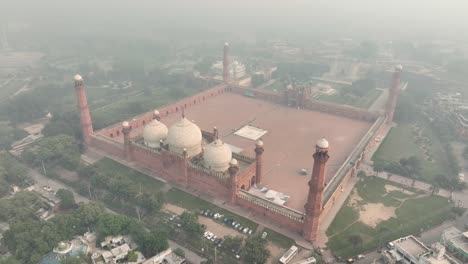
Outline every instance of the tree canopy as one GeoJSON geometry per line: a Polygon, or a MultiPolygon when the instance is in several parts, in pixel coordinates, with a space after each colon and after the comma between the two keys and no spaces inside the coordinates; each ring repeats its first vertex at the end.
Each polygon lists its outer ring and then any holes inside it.
{"type": "Polygon", "coordinates": [[[246,240],[246,245],[245,243],[243,254],[243,258],[246,263],[261,264],[266,263],[267,260],[270,255],[270,251],[266,248],[266,240],[258,236],[254,236],[246,240]]]}
{"type": "Polygon", "coordinates": [[[75,207],[76,205],[74,196],[72,191],[65,189],[59,189],[56,194],[57,196],[60,200],[60,207],[63,209],[70,209],[75,207]]]}
{"type": "Polygon", "coordinates": [[[27,150],[23,152],[22,157],[29,163],[35,166],[40,166],[42,162],[54,165],[59,164],[66,168],[70,169],[74,169],[78,166],[80,159],[80,151],[79,146],[77,142],[74,137],[68,135],[60,134],[53,136],[44,138],[39,141],[34,147],[27,150]]]}

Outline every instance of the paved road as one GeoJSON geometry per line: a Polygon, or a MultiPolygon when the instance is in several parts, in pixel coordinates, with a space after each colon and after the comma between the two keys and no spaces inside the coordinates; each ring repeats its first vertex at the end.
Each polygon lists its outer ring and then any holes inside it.
{"type": "MultiPolygon", "coordinates": [[[[91,200],[77,193],[71,188],[59,181],[52,179],[48,178],[41,174],[37,171],[33,169],[29,169],[28,174],[36,181],[36,185],[44,186],[45,185],[49,186],[52,190],[56,191],[59,189],[67,189],[73,192],[75,199],[76,203],[87,203],[91,200]]],[[[171,240],[169,240],[169,244],[171,248],[175,249],[176,248],[181,248],[185,253],[185,258],[192,263],[198,264],[206,260],[206,259],[199,256],[192,251],[182,246],[171,240]]],[[[115,212],[107,208],[106,209],[110,212],[115,213],[115,212]]]]}

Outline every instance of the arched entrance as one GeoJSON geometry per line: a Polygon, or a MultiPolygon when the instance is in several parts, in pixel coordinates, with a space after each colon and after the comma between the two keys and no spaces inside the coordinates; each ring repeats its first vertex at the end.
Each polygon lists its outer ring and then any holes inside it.
{"type": "Polygon", "coordinates": [[[245,185],[242,185],[241,188],[243,190],[245,190],[245,185]]]}
{"type": "Polygon", "coordinates": [[[250,185],[253,186],[256,184],[255,177],[256,176],[252,176],[251,180],[250,185]]]}

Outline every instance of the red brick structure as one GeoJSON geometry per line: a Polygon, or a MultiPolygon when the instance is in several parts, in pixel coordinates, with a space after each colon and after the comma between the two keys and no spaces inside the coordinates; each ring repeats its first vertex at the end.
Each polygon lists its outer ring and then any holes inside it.
{"type": "MultiPolygon", "coordinates": [[[[311,178],[308,184],[309,190],[304,213],[287,206],[279,204],[250,192],[252,186],[263,182],[263,174],[267,173],[263,168],[265,164],[264,157],[270,153],[272,146],[264,154],[263,141],[257,141],[254,147],[244,147],[244,149],[254,150],[255,158],[250,157],[244,152],[232,152],[232,159],[226,171],[218,172],[204,166],[203,152],[189,157],[185,151],[181,154],[176,154],[163,142],[157,147],[148,147],[143,142],[142,136],[145,125],[155,119],[163,123],[180,116],[183,111],[190,113],[190,109],[207,104],[227,93],[247,95],[258,100],[258,105],[263,105],[262,101],[282,105],[288,102],[283,94],[260,90],[253,90],[231,84],[222,84],[153,111],[141,114],[128,121],[110,126],[93,133],[89,111],[86,100],[82,77],[75,81],[84,140],[87,145],[98,149],[113,159],[131,161],[132,166],[147,170],[150,176],[156,176],[191,190],[196,190],[205,194],[248,209],[296,232],[303,234],[305,238],[311,241],[315,240],[320,220],[333,205],[335,200],[350,178],[356,174],[360,162],[363,158],[363,153],[377,132],[381,130],[384,119],[376,114],[360,109],[312,100],[303,94],[296,100],[300,108],[374,123],[362,139],[354,146],[344,162],[325,187],[325,169],[328,158],[328,146],[317,144],[314,156],[314,164],[311,178]]],[[[220,126],[212,131],[201,130],[203,144],[208,144],[221,137],[224,128],[220,126]]],[[[228,65],[228,46],[225,45],[223,65],[228,65]]],[[[229,80],[229,75],[223,74],[224,80],[229,80]]],[[[290,111],[306,111],[294,109],[290,111]]]]}
{"type": "Polygon", "coordinates": [[[93,130],[90,113],[84,86],[84,82],[81,76],[77,74],[74,78],[75,82],[75,87],[77,95],[78,109],[80,115],[80,119],[82,131],[83,140],[86,144],[90,144],[90,139],[93,134],[93,130]]]}
{"type": "Polygon", "coordinates": [[[263,144],[264,143],[260,140],[258,141],[257,141],[255,149],[256,159],[256,167],[255,182],[257,185],[261,184],[262,176],[262,155],[264,151],[263,144]]]}
{"type": "Polygon", "coordinates": [[[397,100],[399,92],[400,84],[400,78],[402,69],[402,65],[397,65],[394,70],[391,87],[389,92],[389,96],[387,104],[386,113],[386,123],[390,125],[393,121],[394,113],[396,108],[397,100]]]}
{"type": "Polygon", "coordinates": [[[302,232],[305,239],[311,241],[315,241],[318,235],[319,221],[322,209],[323,201],[323,193],[325,185],[325,176],[326,164],[329,158],[328,151],[328,141],[322,139],[317,142],[316,150],[313,156],[314,162],[311,178],[308,184],[309,186],[309,192],[306,205],[305,203],[305,219],[302,232]]]}

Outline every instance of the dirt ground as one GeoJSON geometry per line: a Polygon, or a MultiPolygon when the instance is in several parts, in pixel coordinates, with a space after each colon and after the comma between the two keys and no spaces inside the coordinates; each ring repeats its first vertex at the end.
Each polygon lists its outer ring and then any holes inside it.
{"type": "MultiPolygon", "coordinates": [[[[212,131],[215,125],[218,129],[220,138],[227,143],[243,150],[242,153],[255,158],[254,148],[255,141],[235,135],[234,132],[246,125],[257,127],[268,131],[262,138],[265,150],[263,157],[263,185],[271,189],[290,195],[287,206],[303,213],[308,191],[307,184],[313,164],[312,154],[315,150],[315,142],[325,136],[330,143],[330,158],[327,169],[327,182],[331,179],[344,161],[371,126],[371,123],[315,111],[301,110],[243,96],[230,93],[226,93],[190,107],[185,110],[185,114],[189,120],[193,120],[202,130],[212,131]],[[297,172],[307,168],[308,174],[303,176],[297,172]]],[[[160,120],[169,127],[180,118],[180,113],[174,113],[160,120]]]]}
{"type": "MultiPolygon", "coordinates": [[[[354,207],[358,211],[359,215],[359,221],[367,225],[372,227],[376,227],[380,222],[385,221],[391,218],[396,216],[395,211],[397,207],[388,207],[381,203],[368,203],[363,205],[359,205],[359,202],[363,200],[359,195],[355,189],[350,195],[349,206],[354,207]]],[[[385,187],[387,192],[392,191],[398,190],[399,191],[403,191],[403,189],[394,186],[386,185],[385,187]]]]}
{"type": "MultiPolygon", "coordinates": [[[[211,232],[215,234],[215,235],[219,237],[223,237],[227,235],[234,236],[241,236],[245,237],[245,235],[229,227],[228,227],[221,223],[217,222],[210,218],[202,216],[199,216],[198,219],[200,224],[203,224],[207,226],[206,230],[211,232]]],[[[163,210],[179,215],[183,213],[186,210],[182,208],[171,204],[166,203],[163,207],[163,210]]]]}
{"type": "Polygon", "coordinates": [[[394,191],[398,191],[409,195],[413,195],[414,193],[410,191],[400,188],[396,186],[386,184],[384,187],[385,187],[387,193],[390,192],[394,191]]]}
{"type": "Polygon", "coordinates": [[[363,222],[365,224],[374,228],[381,222],[389,219],[396,216],[395,212],[396,208],[397,207],[388,207],[381,203],[371,203],[364,205],[361,207],[361,211],[359,213],[359,221],[363,222]]]}

